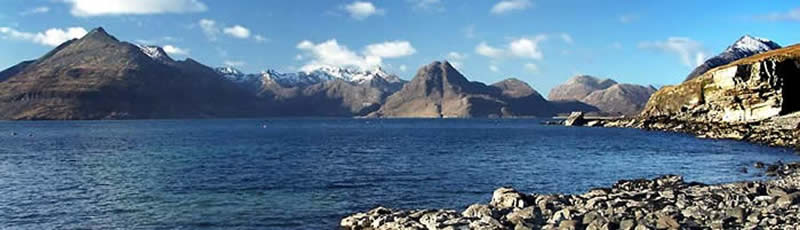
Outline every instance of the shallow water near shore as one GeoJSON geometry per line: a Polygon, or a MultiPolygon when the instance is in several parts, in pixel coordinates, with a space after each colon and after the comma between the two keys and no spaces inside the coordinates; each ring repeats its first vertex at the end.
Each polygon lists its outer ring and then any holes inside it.
{"type": "Polygon", "coordinates": [[[574,128],[541,125],[534,119],[481,119],[459,120],[399,119],[379,120],[361,119],[259,119],[255,120],[176,120],[0,122],[0,202],[0,228],[46,229],[59,228],[184,228],[334,229],[345,215],[382,205],[394,208],[462,208],[472,203],[488,201],[494,188],[507,185],[529,193],[578,193],[593,187],[609,186],[618,180],[679,173],[689,181],[716,183],[761,179],[760,171],[751,167],[754,162],[796,161],[800,159],[793,151],[725,140],[701,140],[688,135],[617,128],[574,128]]]}

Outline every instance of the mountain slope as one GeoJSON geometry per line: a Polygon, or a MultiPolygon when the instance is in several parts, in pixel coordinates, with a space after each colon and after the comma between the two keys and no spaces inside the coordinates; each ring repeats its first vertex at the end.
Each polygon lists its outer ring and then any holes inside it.
{"type": "Polygon", "coordinates": [[[707,71],[719,66],[725,65],[734,61],[772,50],[781,49],[780,45],[767,39],[755,37],[746,34],[745,36],[741,37],[724,51],[718,55],[706,60],[704,63],[697,67],[687,76],[685,81],[690,80],[707,72],[707,71]]]}
{"type": "Polygon", "coordinates": [[[255,98],[241,91],[238,87],[221,79],[215,71],[191,59],[176,62],[167,56],[163,58],[154,58],[143,51],[143,48],[126,42],[121,42],[100,28],[96,28],[80,39],[75,39],[64,43],[52,51],[17,71],[0,84],[0,118],[7,119],[103,119],[126,118],[194,118],[251,116],[262,115],[266,113],[265,107],[256,103],[255,98]]]}
{"type": "Polygon", "coordinates": [[[490,86],[500,90],[501,99],[508,103],[508,111],[504,112],[507,114],[512,114],[520,116],[551,116],[559,110],[556,108],[536,91],[528,84],[516,78],[509,78],[493,84],[490,86]]]}
{"type": "Polygon", "coordinates": [[[615,81],[608,79],[602,79],[585,75],[573,77],[563,84],[557,86],[552,89],[548,97],[553,102],[560,101],[564,103],[571,101],[581,102],[599,109],[601,112],[614,115],[632,115],[637,114],[643,109],[649,98],[656,90],[653,86],[648,87],[630,84],[620,84],[615,81]]]}
{"type": "Polygon", "coordinates": [[[419,69],[415,77],[399,91],[388,98],[383,106],[370,116],[379,117],[485,117],[528,116],[538,115],[543,116],[549,116],[554,114],[552,107],[538,93],[525,83],[515,79],[507,79],[490,86],[477,82],[471,82],[467,79],[447,62],[440,62],[436,61],[419,69]]]}

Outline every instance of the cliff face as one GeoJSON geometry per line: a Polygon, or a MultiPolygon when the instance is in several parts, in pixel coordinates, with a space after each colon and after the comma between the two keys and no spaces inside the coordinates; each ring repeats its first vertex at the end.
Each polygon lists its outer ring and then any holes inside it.
{"type": "Polygon", "coordinates": [[[800,85],[800,46],[795,45],[790,47],[771,51],[740,60],[711,70],[700,76],[676,86],[665,87],[653,95],[642,113],[644,117],[667,116],[682,120],[718,122],[752,122],[790,113],[800,110],[800,93],[797,89],[800,85]]]}

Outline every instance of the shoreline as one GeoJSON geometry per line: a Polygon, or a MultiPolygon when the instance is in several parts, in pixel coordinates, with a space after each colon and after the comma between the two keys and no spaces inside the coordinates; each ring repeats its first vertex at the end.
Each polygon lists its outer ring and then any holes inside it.
{"type": "MultiPolygon", "coordinates": [[[[341,229],[512,229],[518,230],[535,229],[677,229],[707,228],[718,229],[800,229],[800,161],[786,164],[766,165],[757,162],[756,168],[766,168],[766,174],[772,178],[756,181],[745,181],[710,185],[692,182],[685,182],[681,176],[666,175],[651,179],[621,180],[608,188],[594,188],[583,194],[524,194],[512,188],[504,187],[494,191],[490,202],[486,204],[472,204],[464,210],[439,209],[397,210],[381,207],[344,217],[339,224],[341,229]]],[[[666,116],[605,119],[584,118],[582,114],[572,114],[563,121],[546,123],[552,125],[629,128],[692,134],[698,138],[736,140],[800,150],[800,133],[795,125],[800,118],[799,114],[788,115],[757,122],[732,124],[728,123],[714,123],[674,119],[666,116]]]]}
{"type": "Polygon", "coordinates": [[[582,194],[526,194],[509,187],[495,189],[489,202],[472,204],[463,210],[438,209],[396,210],[383,207],[377,207],[366,212],[353,214],[342,219],[340,223],[340,229],[511,229],[519,230],[532,229],[682,229],[702,228],[723,229],[800,229],[800,162],[786,164],[760,165],[772,178],[761,181],[747,181],[717,184],[706,184],[684,181],[680,175],[666,175],[650,179],[621,180],[609,187],[593,188],[582,194]]]}

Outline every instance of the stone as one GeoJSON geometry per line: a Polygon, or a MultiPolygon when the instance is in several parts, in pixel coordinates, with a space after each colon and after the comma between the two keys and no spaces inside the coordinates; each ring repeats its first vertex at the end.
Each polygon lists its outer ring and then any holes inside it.
{"type": "Polygon", "coordinates": [[[525,194],[519,192],[512,188],[503,187],[498,189],[494,191],[490,205],[501,209],[510,208],[523,208],[528,205],[525,194]]]}
{"type": "Polygon", "coordinates": [[[587,122],[584,117],[584,113],[582,112],[572,112],[567,118],[564,123],[565,126],[581,126],[586,124],[587,122]]]}
{"type": "Polygon", "coordinates": [[[494,217],[494,213],[492,209],[487,205],[481,204],[473,204],[468,207],[462,212],[462,216],[467,217],[480,218],[484,216],[494,217]]]}
{"type": "Polygon", "coordinates": [[[505,219],[512,223],[517,225],[531,221],[533,221],[536,217],[535,207],[531,206],[530,206],[512,212],[506,215],[505,219]]]}
{"type": "Polygon", "coordinates": [[[800,192],[796,192],[794,193],[788,194],[780,196],[776,202],[776,204],[780,207],[787,208],[792,205],[797,204],[800,199],[800,192]]]}
{"type": "Polygon", "coordinates": [[[678,229],[680,228],[680,224],[676,221],[674,217],[667,215],[660,215],[662,216],[658,217],[656,229],[678,229]]]}
{"type": "Polygon", "coordinates": [[[735,218],[737,222],[744,222],[745,218],[745,211],[743,208],[739,207],[734,207],[736,208],[731,208],[726,210],[726,215],[730,217],[735,218]]]}
{"type": "Polygon", "coordinates": [[[576,230],[578,226],[575,220],[564,220],[559,223],[558,230],[576,230]]]}
{"type": "Polygon", "coordinates": [[[634,220],[630,219],[624,219],[626,220],[622,220],[619,224],[619,229],[622,230],[632,230],[635,228],[636,224],[636,223],[634,220]]]}

